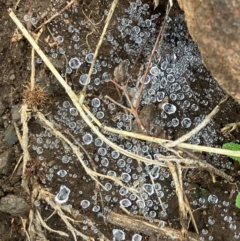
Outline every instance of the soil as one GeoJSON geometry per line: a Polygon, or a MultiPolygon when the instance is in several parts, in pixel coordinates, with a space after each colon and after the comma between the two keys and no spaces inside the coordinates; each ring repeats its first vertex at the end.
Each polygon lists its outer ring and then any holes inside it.
{"type": "MultiPolygon", "coordinates": [[[[139,86],[156,39],[164,19],[167,1],[163,1],[155,10],[152,1],[144,0],[135,2],[129,1],[119,1],[97,58],[95,70],[87,87],[86,103],[91,111],[103,124],[120,130],[144,133],[156,137],[175,140],[188,132],[200,123],[218,104],[225,94],[202,63],[197,47],[188,34],[183,13],[175,2],[166,21],[166,27],[154,55],[150,72],[145,83],[139,108],[140,118],[146,130],[142,131],[137,124],[136,118],[125,109],[131,107],[121,89],[117,88],[110,80],[118,72],[120,85],[127,87],[130,98],[134,99],[135,91],[139,86]],[[121,60],[129,65],[120,73],[115,68],[120,68],[121,60]],[[116,102],[127,108],[122,109],[116,102]]],[[[138,217],[151,223],[160,223],[180,231],[179,206],[171,173],[168,169],[137,161],[122,154],[112,148],[97,137],[81,118],[65,91],[39,57],[35,55],[35,83],[46,90],[47,96],[45,104],[37,107],[73,144],[77,145],[82,154],[82,160],[88,168],[96,167],[97,172],[107,176],[116,175],[128,188],[136,184],[142,200],[147,205],[143,208],[138,206],[138,197],[117,183],[104,177],[98,178],[103,187],[98,187],[95,182],[86,172],[83,166],[67,144],[43,126],[36,116],[36,109],[32,111],[28,121],[29,133],[29,150],[31,158],[26,171],[27,178],[38,183],[43,190],[47,190],[55,196],[63,185],[71,191],[66,203],[69,208],[84,216],[81,222],[75,222],[73,226],[81,232],[98,241],[100,232],[110,240],[170,240],[166,238],[148,234],[142,230],[135,230],[108,222],[103,218],[110,212],[138,217]],[[155,183],[155,191],[150,176],[150,172],[155,183]],[[88,219],[93,221],[93,226],[89,225],[88,219]],[[125,239],[119,237],[124,233],[125,239]],[[137,239],[136,233],[142,238],[137,239]]],[[[20,0],[15,10],[16,0],[0,1],[0,94],[0,154],[10,150],[7,170],[0,174],[0,199],[12,194],[25,199],[35,213],[37,209],[50,228],[68,233],[69,237],[63,237],[44,228],[43,233],[47,240],[74,240],[72,235],[59,215],[53,213],[53,207],[45,200],[31,200],[31,196],[22,187],[22,149],[15,132],[14,123],[22,130],[22,124],[18,112],[23,102],[23,91],[30,82],[31,70],[31,55],[32,47],[24,37],[16,38],[17,28],[7,13],[8,8],[12,8],[17,16],[27,29],[33,33],[41,23],[66,6],[67,2],[62,0],[49,1],[45,0],[39,1],[20,0]],[[19,160],[18,168],[14,170],[19,160]]],[[[43,31],[38,42],[40,47],[75,93],[80,93],[83,87],[84,78],[90,68],[91,56],[94,52],[105,23],[105,19],[111,4],[110,0],[94,1],[78,1],[43,27],[43,31]],[[73,66],[73,57],[81,61],[81,66],[77,68],[73,66]]],[[[240,171],[238,164],[227,157],[205,152],[195,153],[188,151],[185,155],[206,161],[234,178],[234,183],[230,183],[219,177],[213,182],[211,175],[206,171],[196,168],[184,168],[182,175],[183,186],[199,231],[198,240],[236,240],[240,239],[239,210],[235,206],[240,171]]],[[[230,97],[206,127],[187,141],[192,144],[218,147],[227,142],[240,142],[238,128],[225,137],[220,130],[227,124],[239,121],[240,106],[230,97]]],[[[154,159],[157,154],[171,155],[169,151],[158,145],[132,138],[128,138],[102,130],[103,135],[119,146],[143,157],[154,159]]],[[[22,219],[6,212],[0,212],[0,240],[28,240],[24,231],[22,219]]],[[[189,220],[188,230],[192,233],[197,233],[193,225],[189,220]]],[[[28,227],[30,218],[23,215],[28,227]]],[[[85,240],[81,237],[77,236],[77,240],[85,240]]],[[[30,191],[34,188],[29,183],[30,191]]]]}

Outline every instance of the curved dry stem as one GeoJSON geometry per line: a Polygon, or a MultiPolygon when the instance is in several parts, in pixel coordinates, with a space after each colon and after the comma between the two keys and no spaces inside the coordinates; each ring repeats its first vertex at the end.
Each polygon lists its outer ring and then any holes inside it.
{"type": "Polygon", "coordinates": [[[61,236],[68,237],[70,236],[66,233],[62,231],[55,230],[49,227],[44,221],[41,216],[41,215],[37,209],[36,211],[37,217],[37,221],[39,221],[44,228],[51,232],[53,232],[59,234],[61,236]]]}
{"type": "Polygon", "coordinates": [[[76,155],[82,166],[88,175],[94,180],[104,189],[106,188],[98,181],[97,177],[101,177],[112,180],[113,181],[119,185],[127,189],[138,197],[139,197],[135,188],[133,187],[129,187],[123,184],[118,177],[108,176],[97,172],[92,170],[88,167],[86,165],[82,159],[82,153],[80,152],[78,147],[76,146],[70,141],[59,131],[54,127],[53,123],[47,120],[42,113],[38,112],[37,111],[36,115],[45,126],[50,129],[51,132],[57,137],[65,142],[71,147],[73,151],[76,155]]]}

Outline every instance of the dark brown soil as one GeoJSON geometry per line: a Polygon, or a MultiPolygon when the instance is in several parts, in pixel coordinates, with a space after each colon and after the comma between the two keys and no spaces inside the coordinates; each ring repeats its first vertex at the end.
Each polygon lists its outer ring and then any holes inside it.
{"type": "MultiPolygon", "coordinates": [[[[142,211],[136,204],[137,197],[130,193],[120,194],[125,191],[117,184],[105,178],[98,179],[109,191],[100,188],[102,202],[95,183],[88,175],[76,157],[64,143],[47,131],[32,113],[29,123],[29,150],[32,160],[27,173],[41,185],[55,195],[59,192],[60,186],[64,185],[72,191],[66,204],[93,221],[96,230],[91,229],[85,222],[74,224],[78,230],[98,240],[97,229],[110,240],[124,240],[114,238],[114,231],[119,229],[125,232],[125,240],[131,240],[136,232],[104,222],[103,216],[110,211],[122,214],[126,214],[120,207],[119,202],[123,199],[129,199],[132,204],[126,208],[131,214],[150,217],[150,223],[155,219],[165,221],[167,226],[180,230],[178,201],[170,172],[167,168],[161,168],[155,182],[161,185],[163,209],[155,193],[149,195],[142,189],[147,207],[142,211]],[[80,203],[87,199],[91,205],[85,209],[80,203]],[[67,176],[60,177],[59,170],[66,170],[67,176]],[[96,206],[101,207],[99,212],[91,211],[96,206]]],[[[140,106],[142,124],[148,123],[148,133],[163,138],[175,140],[199,124],[220,101],[225,94],[202,64],[198,50],[188,34],[184,21],[184,15],[175,2],[166,26],[163,37],[153,60],[153,66],[160,68],[163,76],[151,79],[150,83],[145,85],[140,106]],[[159,107],[161,103],[160,96],[163,92],[168,97],[163,100],[177,107],[175,113],[166,113],[159,107]],[[164,76],[169,79],[166,86],[162,81],[164,76]],[[185,124],[184,120],[188,122],[189,126],[185,124]],[[147,112],[141,112],[147,108],[147,112]]],[[[103,111],[104,117],[99,120],[106,125],[128,131],[132,121],[124,119],[125,110],[106,99],[106,95],[128,108],[127,99],[119,95],[115,86],[107,80],[106,75],[114,76],[114,70],[121,60],[129,60],[128,87],[133,89],[137,84],[136,79],[144,73],[140,71],[141,65],[144,70],[163,21],[166,7],[166,1],[160,1],[162,5],[154,10],[151,1],[142,0],[132,18],[128,26],[123,25],[123,18],[130,20],[129,7],[131,3],[127,1],[120,1],[111,21],[107,35],[99,52],[97,73],[92,75],[87,92],[86,102],[96,117],[103,111]],[[144,35],[132,36],[127,32],[138,31],[131,28],[140,24],[139,30],[144,35]],[[92,102],[97,97],[101,103],[101,107],[94,107],[92,102]],[[140,16],[144,21],[151,18],[151,26],[141,23],[140,16]]],[[[13,122],[17,124],[21,131],[21,122],[16,113],[23,101],[22,93],[26,85],[30,82],[31,68],[31,47],[27,40],[23,38],[17,41],[12,40],[16,27],[8,14],[8,8],[14,8],[16,1],[0,1],[0,144],[0,154],[10,149],[11,155],[9,159],[10,165],[6,173],[0,175],[0,198],[12,194],[22,197],[30,204],[30,196],[21,188],[21,164],[11,177],[13,170],[22,154],[21,146],[14,131],[13,122]]],[[[86,53],[93,53],[105,23],[106,13],[112,2],[108,0],[96,1],[87,0],[79,2],[45,26],[38,44],[75,92],[79,93],[83,86],[79,82],[80,76],[88,73],[90,64],[85,61],[86,53]],[[67,73],[70,59],[76,56],[83,63],[79,69],[72,69],[72,73],[67,73]],[[53,37],[62,36],[64,41],[55,46],[53,37]],[[62,49],[66,51],[64,55],[60,53],[62,49]]],[[[108,152],[101,157],[100,148],[96,143],[96,136],[78,115],[70,114],[74,107],[64,90],[38,56],[36,56],[36,83],[46,89],[48,97],[46,105],[37,107],[75,144],[77,140],[86,150],[92,159],[99,173],[106,174],[110,171],[114,171],[118,177],[129,172],[131,180],[125,184],[131,187],[136,179],[143,184],[152,184],[149,174],[154,165],[146,165],[116,152],[104,142],[101,147],[108,152]],[[89,144],[84,142],[84,135],[92,135],[93,141],[89,144]],[[74,141],[65,131],[69,132],[75,137],[74,141]]],[[[235,200],[237,193],[237,184],[229,183],[217,176],[215,184],[208,172],[199,169],[189,168],[183,170],[183,183],[199,232],[199,240],[238,240],[240,236],[239,216],[240,212],[235,206],[235,200]],[[218,198],[213,202],[212,197],[218,198]]],[[[226,124],[239,121],[240,106],[232,99],[228,99],[221,110],[207,126],[188,141],[193,144],[220,147],[227,141],[240,142],[238,129],[226,137],[222,135],[221,130],[226,124]]],[[[67,1],[29,1],[21,0],[14,12],[29,31],[34,31],[41,23],[66,5],[67,1]],[[24,20],[27,16],[38,18],[36,25],[24,20]],[[44,19],[40,17],[46,12],[44,19]]],[[[126,139],[115,134],[103,132],[113,142],[140,155],[154,158],[155,154],[160,153],[170,155],[164,148],[131,138],[126,139]]],[[[21,218],[0,211],[0,240],[28,240],[22,228],[21,218]]],[[[205,160],[233,177],[235,181],[239,181],[239,165],[227,157],[202,152],[195,154],[198,159],[205,160]]],[[[60,230],[69,233],[69,239],[45,230],[45,235],[48,240],[74,240],[63,222],[56,213],[46,223],[53,229],[60,230]]],[[[48,218],[54,211],[44,200],[32,209],[38,209],[44,219],[48,218]]],[[[149,237],[142,232],[138,232],[143,240],[157,241],[157,237],[149,237]]],[[[92,167],[88,157],[85,153],[83,159],[87,165],[92,167]]],[[[189,222],[189,231],[196,232],[191,222],[189,222]]]]}

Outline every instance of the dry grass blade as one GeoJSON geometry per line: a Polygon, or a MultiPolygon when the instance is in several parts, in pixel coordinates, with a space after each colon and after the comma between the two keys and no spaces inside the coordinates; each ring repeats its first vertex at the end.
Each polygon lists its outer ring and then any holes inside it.
{"type": "Polygon", "coordinates": [[[88,167],[86,165],[82,159],[82,153],[80,152],[78,147],[76,146],[69,140],[59,131],[54,127],[53,123],[52,123],[46,119],[42,113],[38,112],[37,112],[36,116],[40,119],[41,123],[46,127],[57,137],[65,142],[70,146],[72,150],[76,155],[81,164],[88,175],[104,189],[106,188],[98,181],[97,177],[101,177],[112,180],[136,195],[138,198],[138,195],[136,189],[133,187],[129,187],[125,185],[121,182],[119,178],[111,176],[104,175],[100,173],[96,172],[92,170],[88,167]]]}
{"type": "MultiPolygon", "coordinates": [[[[35,90],[34,89],[35,83],[35,52],[34,48],[32,48],[31,55],[31,76],[30,80],[31,86],[31,91],[35,90]]],[[[43,31],[43,29],[41,28],[38,33],[36,38],[35,41],[38,42],[38,40],[43,31]]]]}
{"type": "Polygon", "coordinates": [[[230,123],[225,126],[221,129],[221,132],[224,133],[222,134],[226,136],[227,135],[236,129],[240,126],[240,122],[236,122],[234,123],[230,123]]]}
{"type": "Polygon", "coordinates": [[[228,97],[227,94],[220,102],[202,122],[192,130],[186,134],[179,138],[175,141],[171,142],[173,143],[166,144],[167,147],[171,147],[176,146],[183,142],[187,140],[191,137],[196,134],[208,124],[209,124],[212,119],[219,111],[222,105],[227,101],[228,97]]]}
{"type": "Polygon", "coordinates": [[[72,224],[68,221],[71,220],[74,222],[77,220],[72,220],[72,219],[66,216],[62,210],[62,206],[58,204],[53,201],[54,197],[53,194],[49,193],[49,192],[42,189],[41,189],[39,193],[39,199],[45,200],[56,212],[60,217],[63,221],[67,227],[69,231],[71,231],[72,234],[74,238],[74,241],[77,241],[77,236],[80,236],[83,240],[88,241],[95,241],[95,239],[89,236],[85,235],[72,226],[72,224]]]}
{"type": "Polygon", "coordinates": [[[28,107],[26,103],[23,103],[21,107],[21,114],[22,132],[23,130],[22,139],[23,159],[23,163],[22,178],[22,185],[25,191],[29,193],[29,189],[27,183],[27,181],[24,174],[25,174],[27,164],[30,160],[30,155],[28,151],[28,114],[28,107]]]}
{"type": "MultiPolygon", "coordinates": [[[[183,241],[181,232],[172,228],[166,227],[159,228],[159,227],[155,225],[136,218],[131,216],[123,215],[118,214],[114,212],[111,212],[107,214],[106,219],[107,222],[120,227],[133,231],[133,232],[142,233],[149,236],[155,237],[157,238],[153,240],[164,240],[168,240],[183,241]]],[[[200,237],[196,234],[188,231],[188,235],[189,241],[198,241],[200,237]]]]}
{"type": "Polygon", "coordinates": [[[184,238],[188,236],[187,225],[187,210],[186,205],[184,199],[184,194],[182,186],[182,179],[181,168],[179,164],[175,164],[171,162],[168,161],[167,164],[172,175],[175,186],[176,192],[178,199],[179,207],[180,219],[180,223],[182,227],[182,233],[184,238]]]}
{"type": "Polygon", "coordinates": [[[41,215],[38,210],[36,210],[37,218],[37,222],[38,220],[40,224],[41,223],[42,226],[49,231],[52,232],[59,234],[61,236],[68,237],[70,236],[66,233],[65,232],[52,229],[45,223],[41,216],[41,215]]]}
{"type": "Polygon", "coordinates": [[[184,166],[191,168],[189,167],[201,168],[207,171],[211,174],[221,177],[229,182],[233,182],[233,178],[222,171],[216,168],[210,164],[203,160],[197,160],[182,158],[183,159],[178,159],[170,156],[169,158],[164,157],[160,155],[158,155],[157,158],[160,162],[164,163],[166,163],[161,166],[167,166],[167,162],[169,161],[181,164],[182,165],[186,165],[184,166]]]}
{"type": "Polygon", "coordinates": [[[35,31],[39,30],[41,28],[45,25],[50,22],[56,17],[58,16],[71,6],[76,0],[73,0],[67,4],[64,8],[55,14],[50,18],[43,23],[38,27],[37,27],[35,31]]]}
{"type": "MultiPolygon", "coordinates": [[[[113,14],[118,2],[118,0],[113,0],[111,7],[108,14],[105,25],[96,48],[91,65],[89,70],[88,75],[86,82],[87,83],[90,78],[92,74],[93,69],[98,55],[99,50],[101,46],[106,32],[113,14]]],[[[80,103],[83,103],[83,101],[85,98],[87,85],[88,84],[86,84],[83,89],[80,95],[80,100],[79,98],[80,103]]]]}
{"type": "Polygon", "coordinates": [[[26,229],[26,226],[27,220],[22,218],[23,217],[20,217],[22,222],[23,228],[23,230],[27,237],[27,240],[30,241],[31,240],[29,235],[26,229]]]}
{"type": "MultiPolygon", "coordinates": [[[[68,208],[70,207],[67,205],[61,205],[62,210],[70,214],[71,214],[72,217],[76,220],[87,220],[88,227],[89,226],[93,228],[96,228],[94,224],[91,219],[90,219],[84,215],[79,213],[79,211],[72,208],[68,208]]],[[[98,235],[100,239],[101,240],[106,241],[110,241],[109,239],[105,237],[106,236],[99,231],[101,230],[98,230],[98,235]]]]}

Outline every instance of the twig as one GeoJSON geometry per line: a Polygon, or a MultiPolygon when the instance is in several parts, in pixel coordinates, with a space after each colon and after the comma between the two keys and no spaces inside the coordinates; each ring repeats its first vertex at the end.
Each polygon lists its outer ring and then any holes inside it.
{"type": "Polygon", "coordinates": [[[94,238],[85,235],[72,226],[72,224],[68,221],[69,217],[66,216],[62,210],[62,206],[58,204],[57,204],[53,201],[54,197],[51,193],[48,192],[43,189],[41,189],[39,193],[39,199],[45,200],[57,213],[66,225],[68,229],[69,230],[70,230],[73,236],[75,241],[77,241],[77,239],[76,235],[80,236],[83,240],[90,241],[94,241],[94,238]]]}
{"type": "Polygon", "coordinates": [[[27,237],[27,240],[30,241],[31,240],[29,235],[26,229],[26,226],[27,220],[22,218],[23,217],[20,217],[23,225],[23,230],[27,237]]]}
{"type": "Polygon", "coordinates": [[[152,60],[153,57],[159,41],[161,36],[162,36],[163,32],[165,28],[166,20],[168,16],[172,6],[170,3],[170,8],[169,6],[166,12],[166,15],[162,24],[162,26],[160,30],[157,38],[155,42],[155,44],[153,48],[149,59],[148,64],[145,71],[144,75],[142,79],[142,81],[139,92],[138,93],[138,97],[136,102],[135,109],[138,110],[140,103],[140,101],[142,93],[146,78],[148,74],[152,60]]]}
{"type": "MultiPolygon", "coordinates": [[[[122,215],[114,212],[109,212],[106,217],[106,221],[114,225],[133,231],[133,232],[142,233],[149,236],[156,236],[156,238],[158,234],[159,240],[169,240],[182,241],[182,236],[181,232],[172,228],[166,227],[160,228],[157,226],[148,222],[143,221],[133,217],[133,216],[122,215]]],[[[199,240],[199,236],[197,234],[190,232],[188,232],[189,241],[197,241],[199,240]]]]}
{"type": "Polygon", "coordinates": [[[226,102],[228,98],[227,94],[220,102],[205,119],[192,130],[186,134],[176,140],[171,143],[166,144],[166,146],[171,147],[176,146],[183,142],[187,140],[191,137],[196,134],[208,124],[212,119],[219,111],[222,105],[222,104],[226,102]]]}
{"type": "Polygon", "coordinates": [[[188,236],[187,225],[187,212],[186,205],[184,201],[184,197],[182,185],[182,177],[181,168],[179,164],[173,164],[173,163],[168,161],[167,164],[172,175],[173,180],[175,185],[176,193],[178,198],[179,208],[180,223],[182,227],[182,231],[183,237],[184,237],[188,236]]]}
{"type": "Polygon", "coordinates": [[[224,126],[221,130],[222,134],[225,136],[232,132],[233,130],[237,129],[238,126],[240,126],[240,122],[236,122],[234,123],[230,123],[224,126]]]}
{"type": "Polygon", "coordinates": [[[45,25],[50,22],[56,17],[58,16],[71,6],[76,0],[72,0],[72,1],[68,3],[65,7],[51,17],[40,25],[40,26],[35,29],[35,31],[39,30],[41,28],[45,25]]]}
{"type": "Polygon", "coordinates": [[[53,232],[59,234],[61,236],[69,237],[70,236],[66,233],[65,232],[52,229],[45,223],[40,214],[38,210],[36,210],[37,218],[38,220],[44,228],[51,232],[53,232]]]}
{"type": "MultiPolygon", "coordinates": [[[[31,72],[30,85],[30,87],[31,85],[30,90],[33,91],[35,87],[35,52],[34,48],[32,48],[31,55],[31,72]]],[[[40,36],[43,31],[43,29],[41,28],[38,33],[35,39],[36,43],[37,43],[40,36]]]]}
{"type": "Polygon", "coordinates": [[[107,95],[104,97],[117,105],[126,111],[132,112],[131,111],[131,109],[126,107],[114,100],[110,97],[107,95]]]}
{"type": "Polygon", "coordinates": [[[10,177],[10,181],[11,180],[20,163],[23,157],[23,155],[21,155],[16,165],[15,166],[13,171],[10,177]]]}
{"type": "MultiPolygon", "coordinates": [[[[170,156],[170,158],[159,156],[161,155],[157,155],[157,158],[160,162],[165,163],[169,162],[169,161],[185,165],[194,167],[201,168],[207,171],[211,174],[213,174],[219,176],[223,178],[229,182],[233,182],[233,178],[222,171],[216,168],[210,164],[203,160],[201,160],[185,159],[186,158],[178,159],[174,158],[176,157],[170,156]]],[[[167,166],[167,164],[164,164],[164,166],[167,166]]]]}
{"type": "Polygon", "coordinates": [[[21,0],[18,0],[14,7],[15,11],[16,10],[21,0]]]}
{"type": "Polygon", "coordinates": [[[28,192],[29,192],[28,186],[27,185],[27,181],[24,175],[26,170],[26,166],[28,162],[29,160],[30,162],[30,155],[28,151],[28,140],[29,142],[28,133],[28,117],[27,110],[28,112],[28,107],[26,103],[23,103],[21,107],[21,114],[22,132],[23,130],[22,139],[23,159],[23,163],[22,178],[22,185],[24,189],[28,192]]]}
{"type": "MultiPolygon", "coordinates": [[[[69,208],[69,206],[67,205],[61,205],[61,209],[64,211],[69,213],[74,219],[79,220],[79,219],[82,220],[87,220],[87,224],[92,227],[96,227],[95,226],[91,219],[90,219],[84,215],[79,213],[79,211],[74,209],[75,208],[69,208]]],[[[111,241],[105,237],[100,231],[99,229],[98,232],[99,237],[106,241],[111,241]]]]}
{"type": "MultiPolygon", "coordinates": [[[[110,81],[116,86],[122,90],[124,94],[127,99],[129,106],[130,104],[130,109],[128,108],[129,110],[134,116],[142,131],[145,132],[146,132],[146,131],[139,117],[138,113],[138,109],[135,107],[130,99],[125,86],[120,86],[115,80],[111,79],[110,81]]],[[[125,106],[124,110],[126,108],[125,106]]]]}
{"type": "Polygon", "coordinates": [[[184,199],[186,206],[186,207],[188,210],[190,217],[190,221],[192,221],[192,223],[197,234],[199,234],[199,232],[194,216],[192,210],[191,210],[189,202],[187,197],[185,193],[184,198],[184,199]]]}
{"type": "Polygon", "coordinates": [[[101,177],[112,180],[136,195],[138,198],[138,195],[136,189],[133,187],[129,187],[123,184],[119,179],[120,178],[104,175],[102,174],[94,171],[87,167],[82,158],[81,152],[80,152],[78,147],[76,146],[70,141],[59,131],[54,127],[53,123],[52,123],[46,119],[42,113],[38,112],[37,111],[36,115],[40,120],[41,122],[47,126],[47,128],[50,128],[51,132],[56,136],[61,139],[69,145],[74,153],[75,153],[79,161],[84,169],[88,175],[100,185],[104,189],[106,188],[98,181],[97,177],[101,177]]]}

